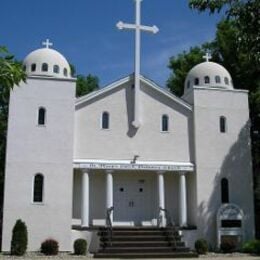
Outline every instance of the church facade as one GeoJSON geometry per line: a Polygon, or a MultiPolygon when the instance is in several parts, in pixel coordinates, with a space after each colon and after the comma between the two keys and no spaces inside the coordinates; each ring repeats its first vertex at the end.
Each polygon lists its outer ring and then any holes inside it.
{"type": "Polygon", "coordinates": [[[218,233],[217,216],[220,208],[224,205],[235,205],[242,211],[241,240],[245,241],[254,238],[253,189],[250,144],[250,129],[247,91],[234,89],[232,83],[232,78],[225,68],[208,60],[194,67],[186,76],[184,96],[180,98],[160,87],[150,79],[140,76],[139,103],[139,127],[133,125],[136,101],[134,76],[130,75],[85,96],[75,99],[75,79],[71,78],[69,63],[61,54],[47,47],[32,52],[24,59],[24,66],[28,76],[27,81],[12,91],[10,99],[4,201],[3,237],[2,246],[3,251],[9,251],[13,225],[17,219],[22,219],[28,227],[28,251],[39,250],[41,242],[50,237],[59,241],[61,251],[71,251],[74,239],[81,237],[86,238],[90,245],[94,228],[106,225],[108,209],[113,226],[166,226],[170,219],[182,230],[183,240],[193,247],[194,241],[199,238],[205,238],[213,248],[218,247],[218,233]]]}

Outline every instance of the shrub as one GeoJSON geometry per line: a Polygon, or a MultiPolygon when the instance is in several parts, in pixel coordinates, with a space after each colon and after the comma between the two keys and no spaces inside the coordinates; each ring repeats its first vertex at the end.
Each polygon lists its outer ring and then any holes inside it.
{"type": "Polygon", "coordinates": [[[198,254],[206,254],[208,251],[208,245],[206,240],[202,239],[197,239],[199,240],[196,240],[195,244],[195,248],[198,254]]]}
{"type": "Polygon", "coordinates": [[[249,241],[244,244],[243,243],[242,250],[243,252],[253,254],[260,254],[260,240],[252,240],[250,241],[249,241]]]}
{"type": "Polygon", "coordinates": [[[28,236],[26,224],[21,220],[17,220],[12,231],[11,248],[11,255],[23,256],[25,252],[26,252],[28,240],[28,236]]]}
{"type": "Polygon", "coordinates": [[[74,254],[77,255],[86,255],[87,247],[87,241],[83,239],[78,239],[74,241],[74,254]]]}
{"type": "Polygon", "coordinates": [[[224,239],[226,240],[222,241],[220,246],[221,250],[225,253],[230,253],[235,251],[237,246],[237,245],[236,241],[229,239],[224,239]]]}
{"type": "Polygon", "coordinates": [[[48,239],[43,242],[42,241],[41,248],[41,252],[46,255],[56,255],[58,254],[59,246],[57,241],[53,239],[48,239]]]}

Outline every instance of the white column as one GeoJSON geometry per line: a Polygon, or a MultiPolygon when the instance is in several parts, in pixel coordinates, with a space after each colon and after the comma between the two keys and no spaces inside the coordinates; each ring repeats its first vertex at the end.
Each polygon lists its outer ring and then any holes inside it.
{"type": "MultiPolygon", "coordinates": [[[[158,196],[159,208],[165,209],[165,194],[164,177],[164,173],[162,172],[158,172],[157,176],[158,190],[158,196]]],[[[167,226],[166,225],[165,211],[160,211],[160,216],[158,217],[162,220],[161,221],[160,225],[163,227],[167,226]]]]}
{"type": "Polygon", "coordinates": [[[82,190],[81,207],[81,226],[88,227],[89,225],[89,175],[87,171],[84,171],[82,174],[82,190]]]}
{"type": "Polygon", "coordinates": [[[187,199],[186,182],[186,178],[185,173],[180,173],[179,180],[179,226],[184,227],[182,226],[187,226],[187,199]]]}
{"type": "MultiPolygon", "coordinates": [[[[113,207],[113,177],[112,172],[113,171],[110,170],[106,171],[106,210],[112,207],[113,207]]],[[[111,220],[113,223],[113,210],[111,213],[111,220]]]]}

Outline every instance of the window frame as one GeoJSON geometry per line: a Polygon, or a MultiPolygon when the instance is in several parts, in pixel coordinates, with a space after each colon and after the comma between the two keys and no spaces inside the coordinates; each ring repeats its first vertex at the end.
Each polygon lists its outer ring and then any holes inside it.
{"type": "Polygon", "coordinates": [[[103,111],[101,115],[100,126],[101,130],[110,130],[110,113],[107,111],[103,111]],[[107,124],[107,128],[104,128],[104,116],[107,115],[107,120],[108,120],[107,124]]]}
{"type": "Polygon", "coordinates": [[[55,64],[53,67],[53,73],[58,74],[60,73],[60,69],[59,65],[55,64]]]}
{"type": "Polygon", "coordinates": [[[66,77],[68,77],[68,70],[69,69],[65,68],[63,70],[63,75],[66,77]]]}
{"type": "Polygon", "coordinates": [[[37,65],[38,64],[35,63],[31,64],[30,68],[30,72],[36,72],[37,66],[37,65]]]}
{"type": "Polygon", "coordinates": [[[41,72],[48,72],[49,70],[49,68],[48,63],[42,63],[41,70],[41,72]],[[46,70],[45,68],[46,66],[46,70]]]}
{"type": "Polygon", "coordinates": [[[195,86],[199,86],[200,83],[200,79],[199,78],[195,78],[194,80],[194,84],[195,86]]]}
{"type": "Polygon", "coordinates": [[[45,178],[43,174],[41,173],[37,173],[33,175],[32,182],[32,204],[41,205],[43,205],[45,202],[45,178]],[[35,198],[35,181],[36,177],[39,177],[37,176],[42,177],[41,190],[41,201],[36,201],[35,198]]]}
{"type": "Polygon", "coordinates": [[[222,116],[219,117],[219,129],[220,133],[227,133],[227,119],[226,117],[222,115],[222,116]]]}
{"type": "Polygon", "coordinates": [[[206,84],[210,84],[210,77],[209,76],[205,76],[204,79],[204,83],[206,84]]]}
{"type": "Polygon", "coordinates": [[[228,77],[224,77],[224,81],[225,85],[230,85],[229,82],[230,82],[228,77]]]}
{"type": "Polygon", "coordinates": [[[215,83],[217,84],[221,84],[221,77],[218,75],[216,75],[215,78],[215,83]]]}
{"type": "Polygon", "coordinates": [[[163,133],[169,133],[169,118],[168,114],[163,114],[161,117],[160,128],[160,132],[163,133]],[[167,120],[167,130],[164,130],[164,121],[165,117],[167,120]]]}
{"type": "Polygon", "coordinates": [[[229,186],[229,182],[228,179],[224,177],[224,178],[221,179],[221,184],[220,182],[221,190],[221,204],[231,203],[230,202],[229,186]]]}
{"type": "Polygon", "coordinates": [[[37,126],[42,127],[46,127],[47,121],[47,109],[45,107],[41,106],[39,108],[38,106],[37,121],[37,126]],[[44,123],[42,124],[39,123],[40,117],[40,111],[44,110],[42,111],[44,111],[44,123]]]}

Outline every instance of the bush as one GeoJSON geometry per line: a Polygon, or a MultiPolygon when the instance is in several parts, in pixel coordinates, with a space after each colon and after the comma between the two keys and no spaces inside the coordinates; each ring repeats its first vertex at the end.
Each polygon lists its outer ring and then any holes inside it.
{"type": "Polygon", "coordinates": [[[199,240],[196,240],[195,244],[195,248],[198,254],[206,254],[208,251],[208,245],[206,240],[202,239],[197,239],[199,240]]]}
{"type": "Polygon", "coordinates": [[[256,254],[260,254],[260,240],[253,240],[246,242],[242,247],[242,251],[245,253],[256,254]]]}
{"type": "Polygon", "coordinates": [[[11,255],[23,256],[22,255],[26,252],[28,240],[28,236],[26,224],[23,221],[19,219],[20,220],[17,220],[12,231],[11,250],[11,255]]]}
{"type": "Polygon", "coordinates": [[[74,254],[77,255],[86,255],[87,247],[87,241],[83,239],[78,239],[74,241],[74,254]]]}
{"type": "Polygon", "coordinates": [[[59,246],[57,241],[53,239],[48,239],[43,242],[42,241],[41,248],[41,253],[45,254],[46,255],[56,255],[58,254],[59,246]]]}
{"type": "Polygon", "coordinates": [[[222,241],[220,247],[224,254],[225,253],[230,253],[235,251],[237,247],[237,243],[233,240],[229,239],[224,239],[226,240],[222,241]]]}

